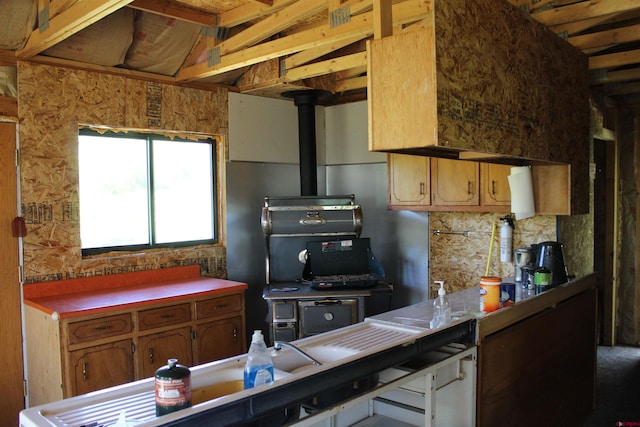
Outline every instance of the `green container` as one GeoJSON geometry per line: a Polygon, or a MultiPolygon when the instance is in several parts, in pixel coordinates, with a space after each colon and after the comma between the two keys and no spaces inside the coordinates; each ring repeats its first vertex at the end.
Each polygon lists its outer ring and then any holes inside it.
{"type": "Polygon", "coordinates": [[[545,268],[540,268],[535,271],[534,276],[534,282],[536,294],[538,294],[546,291],[552,287],[551,284],[552,275],[551,271],[545,268]]]}
{"type": "Polygon", "coordinates": [[[191,406],[191,395],[190,370],[185,366],[177,364],[177,359],[168,359],[168,365],[159,368],[155,373],[155,388],[156,416],[160,416],[183,409],[187,408],[191,406]]]}

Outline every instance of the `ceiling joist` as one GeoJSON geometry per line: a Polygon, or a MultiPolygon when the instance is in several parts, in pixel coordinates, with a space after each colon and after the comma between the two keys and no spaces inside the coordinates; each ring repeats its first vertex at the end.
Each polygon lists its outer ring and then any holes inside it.
{"type": "Polygon", "coordinates": [[[573,3],[566,6],[556,7],[538,12],[531,15],[534,19],[548,26],[553,26],[592,18],[610,14],[614,14],[638,9],[638,4],[637,0],[600,0],[596,1],[582,1],[573,3]]]}
{"type": "Polygon", "coordinates": [[[280,32],[290,27],[301,20],[314,15],[324,10],[328,7],[326,2],[315,0],[298,0],[298,1],[274,13],[245,30],[228,39],[217,46],[221,55],[237,51],[246,47],[251,46],[264,40],[271,36],[280,32]]]}
{"type": "Polygon", "coordinates": [[[133,0],[84,0],[75,3],[70,7],[49,20],[47,29],[41,31],[37,29],[32,32],[24,48],[16,52],[17,58],[29,58],[66,39],[76,33],[128,4],[133,0]]]}
{"type": "Polygon", "coordinates": [[[367,56],[367,52],[354,53],[356,54],[347,55],[332,59],[311,64],[287,70],[284,77],[284,81],[291,82],[336,72],[364,66],[366,67],[367,56]]]}
{"type": "Polygon", "coordinates": [[[210,27],[214,27],[218,26],[219,17],[215,14],[207,13],[188,7],[176,3],[162,2],[155,0],[134,0],[129,5],[131,8],[181,20],[192,23],[210,27]]]}
{"type": "MultiPolygon", "coordinates": [[[[245,66],[299,52],[308,49],[316,48],[348,39],[371,36],[373,31],[372,24],[373,12],[367,12],[351,18],[348,23],[332,28],[328,23],[281,38],[246,48],[242,50],[225,55],[221,55],[217,64],[202,63],[184,68],[178,73],[177,81],[186,81],[204,78],[233,70],[245,66]]],[[[429,11],[428,2],[421,0],[408,0],[393,6],[394,24],[409,23],[424,19],[429,11]]]]}

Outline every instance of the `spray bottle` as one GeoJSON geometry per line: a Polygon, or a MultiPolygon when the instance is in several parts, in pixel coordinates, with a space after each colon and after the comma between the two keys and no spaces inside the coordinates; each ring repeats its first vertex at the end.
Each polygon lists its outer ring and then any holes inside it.
{"type": "Polygon", "coordinates": [[[504,263],[512,261],[513,233],[513,221],[511,217],[507,216],[499,219],[503,222],[500,229],[500,262],[504,263]]]}
{"type": "Polygon", "coordinates": [[[433,304],[433,318],[430,323],[431,330],[444,325],[451,321],[451,305],[449,300],[446,295],[446,291],[444,288],[444,281],[435,281],[433,282],[439,285],[438,296],[434,299],[433,304]]]}

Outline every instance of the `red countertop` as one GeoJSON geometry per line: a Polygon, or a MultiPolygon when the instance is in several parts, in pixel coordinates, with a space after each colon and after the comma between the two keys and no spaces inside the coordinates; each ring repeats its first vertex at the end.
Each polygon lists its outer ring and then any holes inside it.
{"type": "Polygon", "coordinates": [[[65,318],[88,314],[101,313],[115,310],[145,306],[162,302],[177,301],[190,298],[219,294],[246,289],[249,286],[245,283],[200,276],[199,265],[194,266],[180,267],[77,279],[27,284],[23,287],[25,304],[50,314],[55,318],[65,318]]]}

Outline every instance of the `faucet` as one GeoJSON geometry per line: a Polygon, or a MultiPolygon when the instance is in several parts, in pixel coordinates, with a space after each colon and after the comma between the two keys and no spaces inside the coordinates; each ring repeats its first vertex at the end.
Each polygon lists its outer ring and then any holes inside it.
{"type": "Polygon", "coordinates": [[[297,353],[304,358],[308,360],[315,366],[321,366],[321,362],[314,358],[310,355],[301,349],[290,343],[286,342],[279,341],[275,341],[272,354],[274,356],[284,347],[290,348],[292,350],[297,353]]]}

